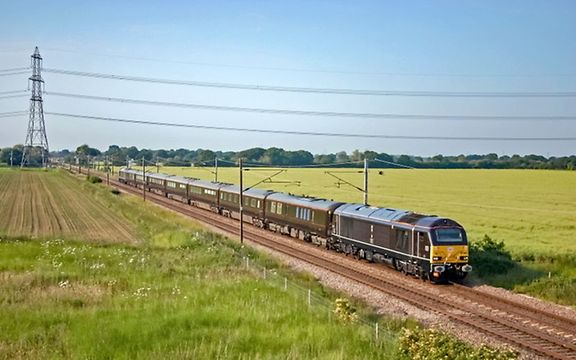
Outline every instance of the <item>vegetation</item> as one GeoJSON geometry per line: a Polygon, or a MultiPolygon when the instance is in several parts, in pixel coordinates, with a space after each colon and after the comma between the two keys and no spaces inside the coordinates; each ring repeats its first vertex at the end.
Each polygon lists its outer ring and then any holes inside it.
{"type": "Polygon", "coordinates": [[[495,349],[483,344],[479,348],[474,348],[460,341],[454,339],[439,331],[432,329],[423,329],[419,328],[411,329],[405,328],[400,337],[401,358],[408,360],[424,359],[429,360],[439,360],[443,359],[460,360],[507,360],[516,359],[519,355],[516,351],[495,349]]]}
{"type": "Polygon", "coordinates": [[[102,179],[100,177],[91,175],[88,175],[86,178],[87,181],[91,183],[101,183],[102,181],[102,179]]]}
{"type": "MultiPolygon", "coordinates": [[[[36,358],[195,358],[246,359],[251,358],[396,359],[400,351],[395,334],[406,323],[394,321],[384,324],[380,339],[375,341],[371,330],[356,322],[357,314],[365,314],[370,310],[359,304],[352,305],[321,288],[315,281],[304,275],[289,275],[289,271],[268,258],[213,234],[203,232],[194,222],[130,196],[117,196],[100,186],[78,181],[60,172],[27,172],[3,170],[0,174],[3,181],[19,173],[48,184],[46,192],[70,190],[77,198],[87,194],[91,201],[83,202],[87,207],[93,203],[108,209],[117,217],[133,224],[138,241],[120,237],[95,241],[78,233],[74,239],[63,240],[47,232],[43,241],[25,239],[21,236],[0,236],[0,358],[13,359],[36,358]],[[244,267],[238,253],[265,265],[274,273],[284,273],[303,287],[327,294],[347,320],[343,321],[316,305],[309,306],[304,297],[258,277],[244,267]],[[64,183],[61,189],[55,183],[64,183]]],[[[54,197],[52,204],[58,208],[70,199],[54,197]]],[[[88,213],[77,207],[78,218],[83,218],[88,213]]],[[[3,187],[0,196],[9,191],[3,187]]]]}
{"type": "Polygon", "coordinates": [[[471,243],[469,250],[471,262],[474,267],[477,276],[484,278],[490,275],[501,274],[507,273],[515,266],[510,252],[505,249],[505,244],[501,241],[498,242],[493,240],[486,234],[481,240],[471,243]]]}
{"type": "MultiPolygon", "coordinates": [[[[185,149],[158,150],[140,149],[134,146],[126,147],[111,145],[103,152],[84,143],[73,152],[67,149],[51,153],[53,157],[58,158],[70,163],[86,165],[90,159],[103,162],[105,158],[114,165],[118,166],[125,165],[128,159],[134,159],[139,162],[143,158],[147,161],[155,163],[159,162],[166,166],[212,166],[216,157],[220,160],[219,166],[226,167],[236,166],[237,160],[242,157],[247,163],[258,163],[276,166],[331,165],[340,164],[339,167],[362,167],[361,160],[368,159],[372,168],[398,168],[393,163],[410,167],[434,169],[543,169],[576,170],[576,156],[554,157],[547,157],[532,154],[523,156],[518,155],[506,156],[499,156],[494,153],[451,156],[437,155],[430,157],[426,157],[406,155],[393,155],[371,151],[363,151],[355,150],[348,154],[344,151],[330,154],[313,154],[305,150],[290,151],[274,147],[266,149],[262,148],[252,148],[236,152],[230,151],[225,152],[202,149],[193,150],[185,149]],[[375,161],[376,158],[385,162],[375,161]]],[[[22,145],[17,145],[12,148],[0,149],[0,163],[10,163],[10,153],[13,152],[13,164],[20,164],[22,145]]]]}

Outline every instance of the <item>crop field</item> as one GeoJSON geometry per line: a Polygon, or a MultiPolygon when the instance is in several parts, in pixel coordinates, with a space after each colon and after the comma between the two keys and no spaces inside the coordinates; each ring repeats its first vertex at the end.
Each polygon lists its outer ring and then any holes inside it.
{"type": "Polygon", "coordinates": [[[111,213],[109,209],[97,199],[86,193],[76,180],[65,174],[56,172],[30,171],[17,171],[6,169],[0,169],[0,236],[9,237],[53,238],[70,239],[81,238],[89,241],[100,242],[113,242],[134,243],[138,242],[137,234],[133,225],[124,218],[111,213]]]}
{"type": "MultiPolygon", "coordinates": [[[[576,251],[574,236],[576,229],[576,171],[514,170],[432,170],[384,169],[381,176],[378,170],[372,169],[369,176],[369,203],[376,206],[396,208],[453,218],[466,228],[471,240],[478,239],[487,234],[493,239],[502,240],[513,253],[520,254],[527,252],[553,254],[576,251]]],[[[360,169],[290,169],[257,187],[298,194],[302,194],[350,202],[363,202],[363,193],[346,184],[337,186],[337,180],[325,172],[329,171],[359,187],[363,187],[363,176],[360,169]],[[298,186],[294,181],[301,181],[298,186]]],[[[214,179],[207,169],[171,167],[163,167],[160,172],[210,179],[214,179]]],[[[244,173],[244,184],[249,187],[275,173],[278,169],[250,169],[244,173]]],[[[239,176],[237,168],[219,168],[219,180],[239,184],[239,176]]]]}

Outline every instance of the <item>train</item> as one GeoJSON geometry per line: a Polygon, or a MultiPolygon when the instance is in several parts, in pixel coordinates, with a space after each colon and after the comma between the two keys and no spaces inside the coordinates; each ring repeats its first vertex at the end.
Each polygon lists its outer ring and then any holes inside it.
{"type": "MultiPolygon", "coordinates": [[[[315,244],[331,250],[371,262],[382,263],[404,273],[435,283],[444,283],[450,281],[462,281],[473,268],[469,263],[468,243],[465,229],[454,220],[433,215],[425,215],[403,210],[350,203],[255,188],[243,190],[242,221],[249,222],[255,226],[315,244]]],[[[240,219],[240,189],[238,185],[173,175],[140,171],[124,167],[119,172],[119,182],[141,188],[187,204],[215,212],[220,215],[240,219]]]]}

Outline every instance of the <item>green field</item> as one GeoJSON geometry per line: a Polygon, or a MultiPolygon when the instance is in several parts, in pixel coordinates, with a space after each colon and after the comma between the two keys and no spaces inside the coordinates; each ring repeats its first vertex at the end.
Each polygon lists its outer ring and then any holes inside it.
{"type": "MultiPolygon", "coordinates": [[[[444,335],[438,335],[434,345],[427,345],[431,338],[426,332],[419,333],[412,321],[387,320],[373,313],[371,308],[355,302],[357,321],[343,320],[334,312],[338,295],[322,287],[308,275],[295,273],[267,257],[222,237],[206,232],[195,222],[128,195],[116,195],[103,185],[93,184],[60,171],[20,171],[0,169],[0,184],[12,184],[0,187],[3,211],[8,214],[23,214],[12,218],[43,217],[41,222],[20,221],[16,227],[10,221],[0,223],[0,359],[278,359],[412,359],[428,352],[464,359],[493,359],[495,352],[484,347],[475,349],[444,335]],[[120,231],[111,239],[111,230],[90,226],[83,235],[79,224],[100,222],[103,227],[113,228],[113,224],[100,217],[102,212],[114,217],[133,234],[120,231]],[[30,193],[16,201],[6,202],[25,188],[30,193]],[[374,338],[374,322],[380,323],[380,338],[374,338]],[[314,296],[311,305],[307,300],[307,289],[312,289],[314,296]],[[251,257],[252,268],[246,268],[243,257],[251,257]],[[266,266],[269,275],[264,279],[259,266],[266,266]],[[284,276],[288,279],[288,289],[284,288],[284,276]],[[55,225],[64,214],[62,226],[55,225]],[[30,228],[34,229],[34,239],[30,239],[30,228]],[[411,330],[399,332],[407,324],[411,330]],[[71,227],[80,228],[75,232],[68,232],[71,227]]],[[[502,359],[515,358],[514,353],[502,353],[502,359]]]]}

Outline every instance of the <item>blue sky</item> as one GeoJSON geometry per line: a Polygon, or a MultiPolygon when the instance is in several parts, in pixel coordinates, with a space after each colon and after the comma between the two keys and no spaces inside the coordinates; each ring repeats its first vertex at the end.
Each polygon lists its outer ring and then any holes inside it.
{"type": "MultiPolygon", "coordinates": [[[[25,1],[3,3],[0,15],[0,69],[27,66],[34,46],[39,46],[46,68],[186,80],[306,87],[424,91],[549,92],[576,91],[576,1],[511,1],[420,1],[25,1]]],[[[544,137],[576,136],[576,121],[507,121],[387,120],[256,114],[109,103],[52,96],[50,92],[57,92],[212,105],[317,111],[443,115],[576,116],[576,98],[482,98],[394,97],[285,93],[191,87],[92,79],[46,73],[45,111],[156,121],[166,121],[230,127],[398,135],[544,137]]],[[[288,149],[306,149],[315,153],[360,150],[421,155],[474,153],[574,155],[575,142],[523,142],[376,140],[257,134],[130,125],[46,116],[46,125],[51,149],[74,148],[84,142],[101,149],[113,144],[153,148],[201,148],[236,150],[257,146],[279,146],[288,149]]],[[[25,141],[26,117],[0,118],[0,148],[25,141]]],[[[26,89],[26,75],[0,77],[0,92],[26,89]]],[[[28,109],[28,98],[0,99],[0,113],[28,109]]]]}

